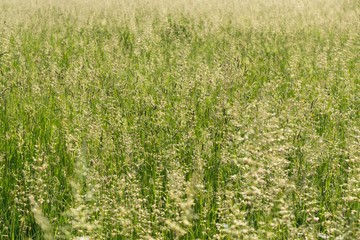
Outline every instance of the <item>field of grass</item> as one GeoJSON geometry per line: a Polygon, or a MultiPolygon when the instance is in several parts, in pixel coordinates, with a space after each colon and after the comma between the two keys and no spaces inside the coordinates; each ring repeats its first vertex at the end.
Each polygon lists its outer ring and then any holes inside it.
{"type": "Polygon", "coordinates": [[[360,2],[356,0],[222,0],[147,0],[72,1],[68,0],[0,0],[0,239],[305,239],[360,239],[360,2]]]}

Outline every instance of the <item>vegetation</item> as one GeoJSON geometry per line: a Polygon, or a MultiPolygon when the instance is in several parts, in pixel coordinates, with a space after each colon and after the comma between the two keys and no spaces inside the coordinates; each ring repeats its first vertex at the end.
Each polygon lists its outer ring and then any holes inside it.
{"type": "Polygon", "coordinates": [[[357,239],[360,235],[360,5],[356,0],[272,0],[238,1],[234,0],[114,1],[0,0],[0,239],[338,239],[357,239]]]}

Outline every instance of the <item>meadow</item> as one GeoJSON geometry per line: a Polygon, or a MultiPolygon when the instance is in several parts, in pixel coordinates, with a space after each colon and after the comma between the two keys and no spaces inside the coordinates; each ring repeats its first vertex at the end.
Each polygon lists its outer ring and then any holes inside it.
{"type": "Polygon", "coordinates": [[[0,0],[0,239],[254,239],[360,239],[360,2],[356,0],[206,0],[106,0],[102,1],[86,0],[0,0]]]}

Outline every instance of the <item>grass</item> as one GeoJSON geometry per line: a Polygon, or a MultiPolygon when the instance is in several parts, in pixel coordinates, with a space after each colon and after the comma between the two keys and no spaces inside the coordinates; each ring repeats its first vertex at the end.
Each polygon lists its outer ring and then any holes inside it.
{"type": "Polygon", "coordinates": [[[358,1],[345,0],[287,1],[208,1],[103,1],[39,1],[35,2],[1,0],[0,5],[2,27],[0,33],[0,239],[327,239],[356,239],[360,232],[360,58],[360,6],[358,1]]]}

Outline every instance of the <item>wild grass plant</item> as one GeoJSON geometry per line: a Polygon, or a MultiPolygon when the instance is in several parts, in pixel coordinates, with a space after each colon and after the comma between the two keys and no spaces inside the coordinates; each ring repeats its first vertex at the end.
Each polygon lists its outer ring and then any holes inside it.
{"type": "Polygon", "coordinates": [[[274,1],[196,0],[116,1],[0,0],[0,239],[351,239],[359,239],[360,232],[360,3],[352,0],[274,1]]]}

